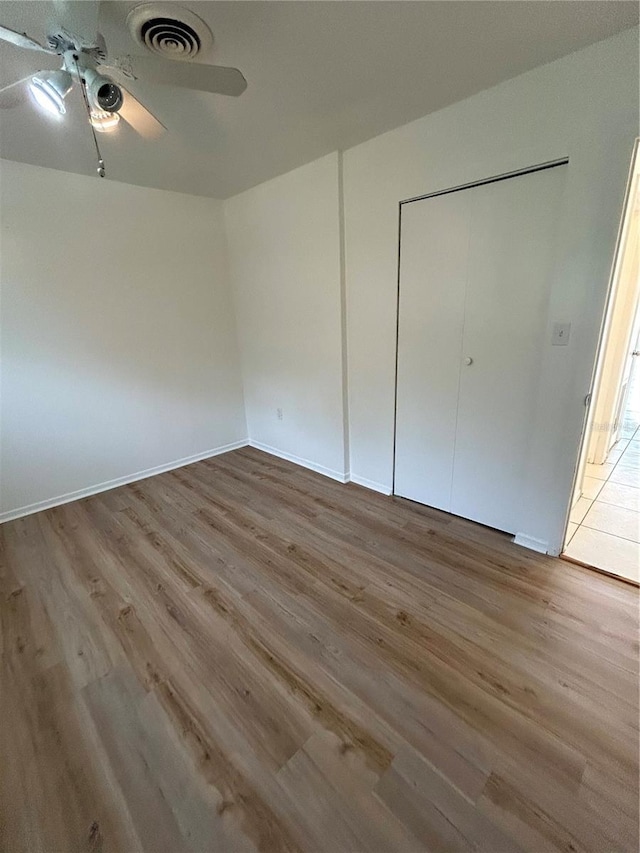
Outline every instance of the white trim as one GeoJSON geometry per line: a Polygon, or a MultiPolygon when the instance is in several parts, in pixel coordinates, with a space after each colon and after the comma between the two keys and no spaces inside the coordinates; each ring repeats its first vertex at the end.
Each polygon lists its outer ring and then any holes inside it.
{"type": "Polygon", "coordinates": [[[5,522],[48,509],[144,479],[162,473],[237,449],[248,445],[248,440],[244,439],[164,464],[129,475],[104,482],[42,501],[0,513],[0,524],[5,522]]]}
{"type": "Polygon", "coordinates": [[[514,543],[539,553],[548,554],[549,544],[547,541],[541,540],[523,533],[517,533],[513,538],[514,543]]]}
{"type": "Polygon", "coordinates": [[[349,478],[350,482],[380,493],[389,496],[392,494],[392,489],[389,487],[354,474],[351,474],[349,478]]]}
{"type": "Polygon", "coordinates": [[[349,482],[349,477],[346,473],[339,472],[305,459],[275,448],[257,441],[250,439],[248,443],[251,447],[291,462],[324,475],[339,482],[344,483],[349,482]]]}

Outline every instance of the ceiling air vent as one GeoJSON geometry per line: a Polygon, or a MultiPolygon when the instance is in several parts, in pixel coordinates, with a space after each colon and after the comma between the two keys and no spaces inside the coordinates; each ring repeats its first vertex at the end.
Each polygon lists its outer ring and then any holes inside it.
{"type": "Polygon", "coordinates": [[[207,51],[213,43],[213,37],[210,29],[203,20],[180,4],[159,3],[144,3],[134,8],[127,17],[127,24],[135,41],[154,53],[173,60],[192,60],[199,54],[207,51]]]}

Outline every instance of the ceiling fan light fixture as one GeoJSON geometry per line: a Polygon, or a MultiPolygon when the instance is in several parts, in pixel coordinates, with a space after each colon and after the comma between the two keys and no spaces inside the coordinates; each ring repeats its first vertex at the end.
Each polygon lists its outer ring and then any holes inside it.
{"type": "Polygon", "coordinates": [[[46,111],[54,115],[62,115],[66,114],[65,99],[72,87],[72,77],[66,70],[61,70],[50,72],[43,72],[33,77],[29,87],[32,95],[37,104],[46,111]]]}
{"type": "Polygon", "coordinates": [[[109,78],[101,74],[94,69],[89,68],[84,71],[84,77],[87,93],[92,109],[96,112],[104,112],[115,113],[119,111],[123,103],[123,95],[121,87],[116,84],[109,78]]]}
{"type": "Polygon", "coordinates": [[[92,110],[90,114],[90,122],[94,129],[99,132],[111,132],[115,130],[120,120],[119,114],[115,112],[108,112],[92,110]]]}

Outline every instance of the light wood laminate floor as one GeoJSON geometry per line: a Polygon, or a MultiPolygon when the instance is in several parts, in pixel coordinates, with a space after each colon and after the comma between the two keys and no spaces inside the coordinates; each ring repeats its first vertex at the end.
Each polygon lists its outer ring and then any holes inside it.
{"type": "Polygon", "coordinates": [[[427,508],[335,482],[252,449],[244,449],[1,526],[2,681],[0,687],[0,848],[4,851],[305,851],[599,851],[638,851],[638,593],[632,586],[514,546],[505,536],[427,508]]]}

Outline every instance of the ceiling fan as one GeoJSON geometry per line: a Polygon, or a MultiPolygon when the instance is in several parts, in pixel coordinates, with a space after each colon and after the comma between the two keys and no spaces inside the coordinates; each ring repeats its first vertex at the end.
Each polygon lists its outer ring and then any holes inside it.
{"type": "Polygon", "coordinates": [[[104,39],[98,31],[99,0],[52,0],[56,24],[47,32],[46,44],[42,44],[27,35],[0,25],[0,39],[21,48],[60,56],[61,68],[54,71],[37,71],[0,89],[0,95],[16,87],[27,86],[34,100],[41,109],[61,117],[66,113],[65,100],[75,85],[81,90],[98,156],[98,174],[104,178],[105,170],[95,133],[113,130],[121,118],[144,138],[155,139],[167,129],[122,83],[140,81],[238,97],[247,87],[246,81],[239,69],[192,62],[193,58],[212,44],[213,37],[206,23],[180,4],[153,2],[137,6],[126,16],[129,29],[137,43],[156,55],[109,57],[104,39]]]}

